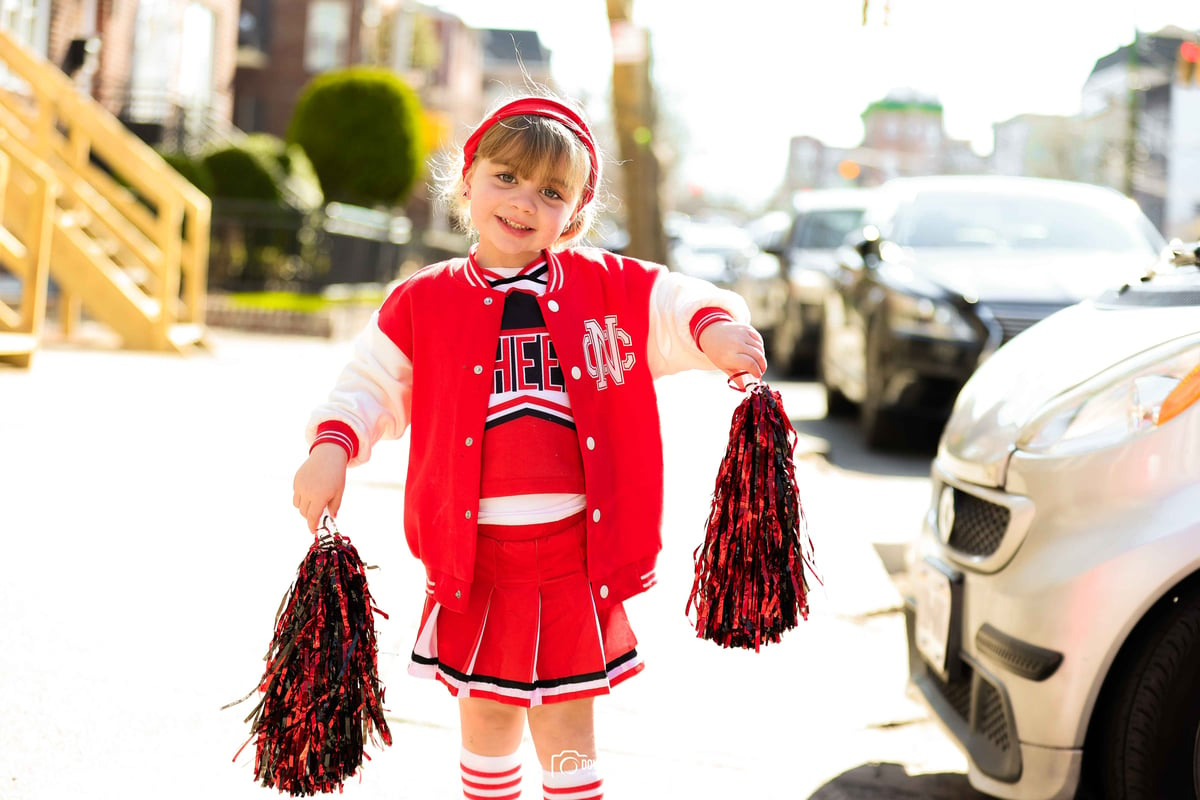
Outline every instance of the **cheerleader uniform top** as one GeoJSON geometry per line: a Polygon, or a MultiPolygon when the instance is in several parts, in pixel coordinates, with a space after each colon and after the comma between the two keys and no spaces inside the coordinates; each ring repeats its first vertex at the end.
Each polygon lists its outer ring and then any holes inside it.
{"type": "Polygon", "coordinates": [[[705,325],[718,320],[748,321],[748,307],[739,295],[658,265],[591,247],[549,252],[510,280],[480,268],[472,257],[452,259],[421,269],[395,287],[353,344],[353,352],[326,401],[314,409],[305,432],[310,444],[337,443],[349,452],[351,466],[367,461],[376,442],[411,433],[403,528],[410,549],[426,566],[428,594],[453,612],[466,609],[473,577],[477,528],[482,513],[490,523],[530,524],[586,512],[588,575],[597,609],[614,604],[650,588],[661,543],[662,447],[654,378],[688,369],[715,369],[696,343],[705,325]],[[535,426],[540,453],[528,446],[535,426]],[[521,419],[563,423],[531,426],[521,419]]]}

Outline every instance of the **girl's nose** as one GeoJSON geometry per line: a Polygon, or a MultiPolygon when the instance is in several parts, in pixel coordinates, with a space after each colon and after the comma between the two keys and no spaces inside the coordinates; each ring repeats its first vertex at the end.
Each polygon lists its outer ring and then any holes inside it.
{"type": "Polygon", "coordinates": [[[511,196],[511,201],[514,208],[531,213],[536,209],[536,188],[532,186],[520,186],[511,196]]]}

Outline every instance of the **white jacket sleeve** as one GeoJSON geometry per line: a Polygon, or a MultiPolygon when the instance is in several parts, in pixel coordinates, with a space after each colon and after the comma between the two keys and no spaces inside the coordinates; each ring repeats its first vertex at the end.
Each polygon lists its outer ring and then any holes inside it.
{"type": "Polygon", "coordinates": [[[657,377],[689,369],[716,369],[715,365],[701,351],[691,335],[690,325],[695,314],[703,308],[714,307],[723,309],[738,322],[748,323],[750,314],[747,304],[741,296],[734,292],[720,288],[707,281],[664,269],[656,279],[651,292],[650,301],[648,357],[652,376],[657,377]]]}
{"type": "Polygon", "coordinates": [[[380,328],[377,313],[354,340],[352,357],[341,372],[326,401],[313,410],[306,429],[307,442],[312,443],[322,422],[341,421],[353,430],[358,440],[358,453],[349,463],[353,466],[369,460],[372,447],[380,439],[399,439],[408,427],[411,408],[412,366],[410,360],[380,328]]]}

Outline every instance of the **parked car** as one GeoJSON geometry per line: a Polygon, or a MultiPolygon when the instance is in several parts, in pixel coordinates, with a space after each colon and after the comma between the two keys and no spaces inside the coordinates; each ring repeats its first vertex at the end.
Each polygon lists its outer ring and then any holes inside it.
{"type": "Polygon", "coordinates": [[[668,266],[673,270],[704,279],[724,288],[733,288],[739,276],[765,258],[772,258],[761,251],[747,230],[738,223],[726,220],[691,219],[673,220],[668,229],[668,266]]]}
{"type": "MultiPolygon", "coordinates": [[[[792,376],[812,371],[818,350],[825,301],[832,284],[836,251],[850,232],[860,225],[871,191],[864,188],[806,190],[794,193],[789,212],[778,212],[786,221],[785,226],[775,230],[776,236],[765,235],[760,243],[763,250],[778,257],[777,268],[746,271],[734,287],[750,304],[753,323],[769,344],[769,359],[774,368],[783,375],[792,376]]],[[[765,218],[762,228],[770,231],[765,218]]]]}
{"type": "Polygon", "coordinates": [[[831,414],[844,413],[858,405],[860,425],[870,446],[895,445],[913,416],[943,423],[961,387],[979,364],[1013,336],[1058,310],[1095,295],[1146,269],[1166,244],[1161,235],[1134,202],[1112,189],[1072,182],[1001,176],[941,176],[894,179],[878,189],[863,217],[863,225],[838,252],[833,287],[826,300],[818,368],[831,414]]]}
{"type": "Polygon", "coordinates": [[[1200,245],[1191,244],[1152,274],[1048,317],[1003,347],[974,373],[959,395],[933,461],[931,501],[900,578],[905,604],[911,681],[969,761],[968,778],[973,787],[995,797],[1028,800],[1083,797],[1101,800],[1185,800],[1200,795],[1200,383],[1200,245]]]}

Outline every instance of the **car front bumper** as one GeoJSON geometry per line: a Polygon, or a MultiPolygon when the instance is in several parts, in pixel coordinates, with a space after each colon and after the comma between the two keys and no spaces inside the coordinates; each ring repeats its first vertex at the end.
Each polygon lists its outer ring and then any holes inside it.
{"type": "Polygon", "coordinates": [[[968,756],[968,781],[976,789],[998,797],[1013,800],[1067,800],[1075,796],[1082,770],[1082,748],[1044,747],[1017,740],[1013,706],[1002,678],[969,655],[963,654],[959,672],[947,681],[931,669],[915,646],[915,606],[910,600],[905,606],[905,613],[911,682],[918,690],[944,731],[968,756]]]}
{"type": "Polygon", "coordinates": [[[890,330],[885,348],[884,363],[886,369],[883,392],[884,405],[907,413],[944,419],[948,417],[958,393],[979,364],[982,345],[976,342],[953,341],[906,335],[890,330]]]}
{"type": "Polygon", "coordinates": [[[1122,647],[1140,621],[1175,586],[1200,569],[1200,460],[1186,444],[1200,438],[1200,413],[1175,426],[1164,427],[1105,450],[1059,458],[1013,453],[1003,480],[1008,491],[971,484],[949,473],[946,459],[934,460],[929,507],[901,578],[906,604],[910,677],[940,722],[969,758],[971,784],[992,795],[1013,800],[1046,800],[1073,796],[1080,778],[1084,743],[1103,684],[1122,647]],[[950,588],[943,664],[931,668],[928,621],[935,604],[929,603],[927,564],[944,566],[950,588]]]}

